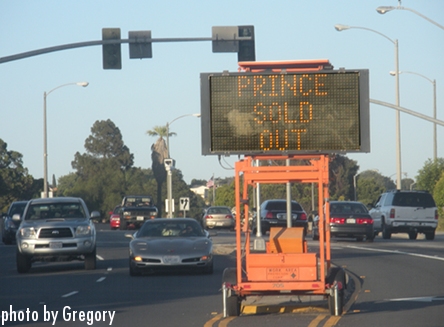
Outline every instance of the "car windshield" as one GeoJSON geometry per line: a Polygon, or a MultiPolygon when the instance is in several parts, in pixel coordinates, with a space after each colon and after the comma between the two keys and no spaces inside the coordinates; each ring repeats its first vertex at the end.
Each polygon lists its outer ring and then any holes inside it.
{"type": "Polygon", "coordinates": [[[76,219],[81,218],[85,219],[86,215],[83,208],[81,204],[77,203],[47,203],[43,204],[31,204],[28,209],[25,217],[24,218],[25,220],[54,219],[70,219],[74,218],[76,219]]]}
{"type": "Polygon", "coordinates": [[[22,215],[24,210],[26,206],[26,203],[16,203],[12,206],[10,215],[11,217],[15,214],[19,214],[22,215]]]}
{"type": "Polygon", "coordinates": [[[152,204],[152,199],[149,197],[127,197],[125,200],[124,206],[127,207],[132,207],[147,206],[151,206],[152,204]]]}
{"type": "Polygon", "coordinates": [[[157,221],[156,221],[150,221],[144,224],[141,229],[137,233],[137,237],[181,237],[204,236],[204,232],[198,223],[190,221],[184,222],[157,221]]]}
{"type": "Polygon", "coordinates": [[[367,214],[368,212],[367,208],[362,204],[358,203],[334,203],[336,204],[331,204],[330,209],[330,213],[333,214],[367,214]]]}

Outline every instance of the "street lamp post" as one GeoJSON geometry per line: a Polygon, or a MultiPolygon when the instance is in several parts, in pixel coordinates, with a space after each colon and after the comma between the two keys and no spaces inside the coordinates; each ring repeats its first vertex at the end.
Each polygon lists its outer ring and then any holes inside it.
{"type": "Polygon", "coordinates": [[[422,14],[410,8],[405,7],[398,5],[400,6],[395,7],[391,6],[381,6],[376,9],[377,12],[381,14],[384,14],[390,11],[395,10],[406,10],[414,13],[419,16],[423,18],[442,29],[444,29],[444,26],[436,22],[422,14]]]}
{"type": "MultiPolygon", "coordinates": [[[[413,74],[421,77],[429,81],[433,86],[433,118],[437,120],[437,114],[436,93],[436,81],[435,79],[433,80],[421,74],[415,72],[407,71],[399,71],[399,74],[404,73],[413,74]]],[[[437,158],[437,125],[438,124],[434,123],[433,130],[433,157],[435,161],[437,158]]],[[[393,71],[390,71],[390,75],[394,76],[397,74],[393,71]]]]}
{"type": "MultiPolygon", "coordinates": [[[[189,116],[200,117],[201,115],[200,113],[196,113],[194,114],[186,114],[178,117],[174,119],[166,124],[167,133],[166,138],[167,136],[167,146],[168,158],[170,165],[168,165],[167,174],[167,186],[168,208],[168,213],[167,218],[173,218],[172,211],[172,170],[174,167],[174,162],[171,158],[170,156],[169,137],[170,133],[169,128],[172,123],[177,120],[181,118],[189,116]]],[[[164,165],[167,166],[167,164],[164,165]]]]}
{"type": "MultiPolygon", "coordinates": [[[[398,41],[397,39],[393,40],[384,34],[372,29],[363,27],[343,25],[338,23],[335,27],[336,31],[341,31],[353,28],[356,29],[361,29],[373,32],[385,38],[394,44],[395,58],[395,72],[397,72],[395,82],[395,92],[396,106],[399,107],[400,105],[399,75],[399,58],[398,41]]],[[[397,177],[397,189],[401,189],[401,142],[400,119],[400,110],[396,110],[396,155],[397,177]]]]}
{"type": "Polygon", "coordinates": [[[44,96],[43,117],[43,139],[44,147],[43,151],[44,165],[44,188],[43,197],[46,198],[48,197],[48,168],[47,157],[48,157],[47,148],[47,96],[52,92],[62,87],[70,85],[76,85],[84,87],[88,86],[90,84],[87,82],[79,82],[75,83],[69,83],[61,85],[47,92],[44,92],[44,96]]]}

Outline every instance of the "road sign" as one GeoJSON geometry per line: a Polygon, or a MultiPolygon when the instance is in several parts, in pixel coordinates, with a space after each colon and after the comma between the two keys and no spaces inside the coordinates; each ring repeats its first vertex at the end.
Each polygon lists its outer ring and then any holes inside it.
{"type": "Polygon", "coordinates": [[[181,197],[180,200],[180,210],[183,211],[189,211],[190,209],[190,199],[187,197],[181,197]]]}
{"type": "Polygon", "coordinates": [[[370,152],[369,119],[369,70],[342,70],[292,71],[272,72],[274,71],[245,72],[201,73],[201,84],[202,155],[219,155],[242,154],[246,155],[277,154],[370,152]]]}

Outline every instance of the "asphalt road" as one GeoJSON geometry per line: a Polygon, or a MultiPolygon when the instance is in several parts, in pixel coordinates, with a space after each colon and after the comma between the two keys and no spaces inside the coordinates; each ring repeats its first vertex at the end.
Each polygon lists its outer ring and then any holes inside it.
{"type": "MultiPolygon", "coordinates": [[[[247,305],[243,314],[239,317],[222,318],[221,276],[224,269],[235,265],[235,258],[233,254],[234,232],[219,232],[213,239],[216,246],[215,269],[213,275],[190,274],[168,274],[150,276],[130,277],[128,270],[128,241],[123,231],[110,231],[107,225],[98,224],[98,265],[95,271],[84,271],[82,262],[62,263],[35,263],[29,274],[17,274],[15,264],[15,246],[0,245],[0,307],[3,325],[8,326],[143,326],[194,326],[215,327],[308,326],[312,327],[321,326],[444,326],[444,289],[442,274],[444,270],[444,235],[438,235],[434,241],[419,239],[413,242],[405,237],[393,236],[392,240],[383,240],[378,236],[373,243],[357,242],[350,240],[332,241],[332,262],[347,269],[352,287],[348,290],[344,316],[330,317],[325,301],[318,301],[298,303],[298,299],[292,299],[293,303],[284,307],[266,298],[259,302],[253,314],[247,305]],[[14,316],[11,311],[15,312],[15,322],[9,322],[14,316]]],[[[309,240],[309,248],[316,244],[309,240]]]]}

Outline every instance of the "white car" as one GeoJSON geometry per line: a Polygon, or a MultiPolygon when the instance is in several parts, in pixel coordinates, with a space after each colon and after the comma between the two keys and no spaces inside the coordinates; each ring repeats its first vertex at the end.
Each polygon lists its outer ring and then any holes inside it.
{"type": "Polygon", "coordinates": [[[369,212],[373,219],[375,233],[382,232],[383,239],[390,239],[392,233],[408,233],[409,238],[413,240],[417,238],[418,233],[424,233],[427,240],[433,240],[435,236],[435,231],[438,224],[438,211],[434,200],[431,194],[425,191],[413,191],[395,190],[384,193],[380,195],[374,206],[369,212]]]}

